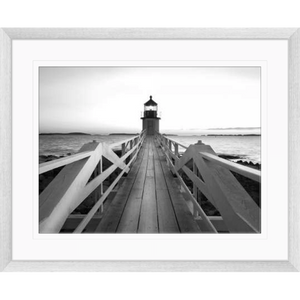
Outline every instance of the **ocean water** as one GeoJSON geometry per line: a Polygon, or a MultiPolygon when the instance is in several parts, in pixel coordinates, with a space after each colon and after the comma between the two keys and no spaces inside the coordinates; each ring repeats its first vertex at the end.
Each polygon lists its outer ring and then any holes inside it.
{"type": "MultiPolygon", "coordinates": [[[[261,145],[261,140],[260,136],[198,136],[170,136],[168,137],[188,147],[191,144],[195,144],[199,140],[206,144],[211,146],[217,154],[224,154],[237,156],[241,158],[241,160],[247,161],[251,161],[255,163],[261,163],[260,153],[261,145]]],[[[134,135],[115,135],[111,136],[107,135],[39,135],[39,155],[48,155],[63,156],[76,153],[84,144],[95,140],[98,142],[105,142],[109,144],[114,143],[118,141],[125,140],[133,136],[134,135]]],[[[184,148],[179,148],[180,153],[184,151],[184,148]]],[[[231,159],[235,161],[240,159],[231,159]]]]}
{"type": "MultiPolygon", "coordinates": [[[[217,154],[223,154],[236,156],[240,157],[244,161],[251,161],[254,163],[261,163],[261,136],[170,136],[170,138],[186,146],[197,143],[199,139],[205,144],[210,145],[217,154]]],[[[232,159],[232,161],[241,160],[239,159],[232,159]]],[[[184,149],[179,149],[179,151],[184,151],[184,149]]]]}
{"type": "Polygon", "coordinates": [[[111,135],[113,136],[107,135],[39,135],[39,155],[52,155],[59,156],[64,155],[73,154],[79,151],[82,146],[87,143],[92,142],[95,140],[98,142],[105,142],[111,144],[119,141],[129,139],[135,135],[111,135]]]}

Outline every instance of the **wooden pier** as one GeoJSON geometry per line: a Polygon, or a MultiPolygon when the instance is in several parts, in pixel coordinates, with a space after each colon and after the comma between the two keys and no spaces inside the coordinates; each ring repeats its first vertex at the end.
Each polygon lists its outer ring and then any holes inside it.
{"type": "Polygon", "coordinates": [[[140,154],[132,169],[127,176],[107,211],[97,227],[95,232],[100,233],[199,233],[201,231],[187,205],[172,174],[168,168],[162,151],[154,141],[154,137],[152,136],[146,138],[140,154]]]}
{"type": "Polygon", "coordinates": [[[68,227],[68,232],[76,233],[115,234],[156,234],[160,233],[167,234],[191,233],[195,234],[212,233],[259,233],[261,229],[261,219],[260,208],[236,179],[232,172],[237,173],[260,183],[260,171],[239,165],[218,157],[210,146],[201,143],[187,147],[158,133],[147,136],[145,129],[138,136],[110,145],[94,142],[84,145],[77,154],[45,163],[40,164],[40,174],[59,167],[64,167],[40,195],[39,218],[39,233],[58,233],[68,227]],[[83,215],[75,215],[71,213],[93,192],[95,197],[95,203],[88,213],[83,215]],[[201,200],[204,196],[219,212],[220,216],[207,216],[201,205],[201,200]],[[117,169],[121,171],[108,188],[103,189],[103,183],[117,169]],[[103,171],[103,159],[107,159],[113,164],[103,171]],[[183,179],[183,173],[192,183],[192,189],[188,187],[183,179]],[[119,158],[113,150],[116,146],[121,148],[121,154],[119,158]]]}

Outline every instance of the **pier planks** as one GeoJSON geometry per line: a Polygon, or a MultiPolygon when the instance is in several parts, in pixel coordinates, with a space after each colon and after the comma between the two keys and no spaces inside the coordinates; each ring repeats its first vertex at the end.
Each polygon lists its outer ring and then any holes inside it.
{"type": "Polygon", "coordinates": [[[162,156],[161,149],[157,148],[152,137],[147,137],[137,159],[128,175],[125,179],[107,211],[104,215],[97,228],[95,233],[166,233],[199,233],[201,232],[197,224],[188,208],[186,203],[179,190],[178,184],[168,168],[165,161],[162,156]]]}

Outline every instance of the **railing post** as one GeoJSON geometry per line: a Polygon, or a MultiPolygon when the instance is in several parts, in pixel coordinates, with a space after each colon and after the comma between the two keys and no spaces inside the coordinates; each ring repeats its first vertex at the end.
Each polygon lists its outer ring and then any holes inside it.
{"type": "Polygon", "coordinates": [[[122,144],[122,149],[121,156],[123,156],[125,154],[126,150],[125,143],[122,144]]]}
{"type": "MultiPolygon", "coordinates": [[[[130,140],[130,150],[132,150],[134,144],[134,140],[130,140]]],[[[129,161],[130,161],[134,154],[133,152],[129,157],[129,161]]]]}
{"type": "MultiPolygon", "coordinates": [[[[100,165],[101,159],[100,159],[97,165],[96,166],[96,167],[93,174],[94,178],[96,178],[100,173],[100,165]]],[[[100,197],[99,196],[99,192],[97,187],[94,192],[94,205],[97,202],[100,197]]],[[[93,140],[93,142],[96,142],[96,140],[93,140]]]]}
{"type": "MultiPolygon", "coordinates": [[[[101,183],[99,187],[95,189],[95,203],[100,199],[103,194],[103,183],[101,183]]],[[[100,175],[102,172],[102,165],[103,157],[100,159],[95,170],[96,176],[100,175]]],[[[97,212],[99,214],[103,212],[103,202],[97,212]]]]}
{"type": "Polygon", "coordinates": [[[169,150],[168,152],[169,148],[169,140],[168,142],[167,138],[165,138],[166,140],[166,144],[165,148],[166,158],[167,165],[170,171],[170,165],[169,158],[170,160],[169,150]]]}
{"type": "MultiPolygon", "coordinates": [[[[99,197],[98,193],[98,189],[95,189],[94,194],[94,205],[98,200],[98,195],[99,197]]],[[[93,177],[96,178],[98,175],[98,163],[93,173],[93,177]]]]}
{"type": "MultiPolygon", "coordinates": [[[[100,161],[99,162],[99,173],[100,175],[103,171],[103,156],[102,156],[100,161]]],[[[100,185],[100,192],[102,198],[103,192],[103,181],[100,185]]],[[[103,203],[102,203],[99,210],[100,213],[103,213],[104,208],[103,203]]]]}
{"type": "MultiPolygon", "coordinates": [[[[198,189],[195,183],[193,183],[193,195],[197,202],[198,202],[198,189]]],[[[195,164],[193,160],[193,172],[198,178],[198,172],[196,164],[195,164]]],[[[193,215],[194,217],[198,217],[198,211],[196,209],[195,203],[193,206],[193,215]]]]}
{"type": "Polygon", "coordinates": [[[179,156],[178,144],[177,143],[173,146],[175,146],[175,154],[178,158],[179,156]]]}
{"type": "Polygon", "coordinates": [[[170,160],[169,155],[169,153],[166,153],[166,163],[169,170],[171,170],[170,163],[169,158],[170,160]]]}

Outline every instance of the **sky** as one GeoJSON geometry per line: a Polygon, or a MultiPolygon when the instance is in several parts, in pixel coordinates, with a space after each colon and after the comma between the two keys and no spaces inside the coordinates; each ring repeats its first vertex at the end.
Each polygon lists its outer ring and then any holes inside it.
{"type": "Polygon", "coordinates": [[[61,132],[82,132],[94,134],[103,134],[120,132],[129,133],[136,133],[142,130],[141,114],[144,109],[144,103],[149,100],[150,94],[158,106],[160,117],[160,133],[195,133],[205,129],[248,128],[260,128],[260,67],[254,67],[40,67],[39,78],[39,111],[40,133],[61,132]]]}

